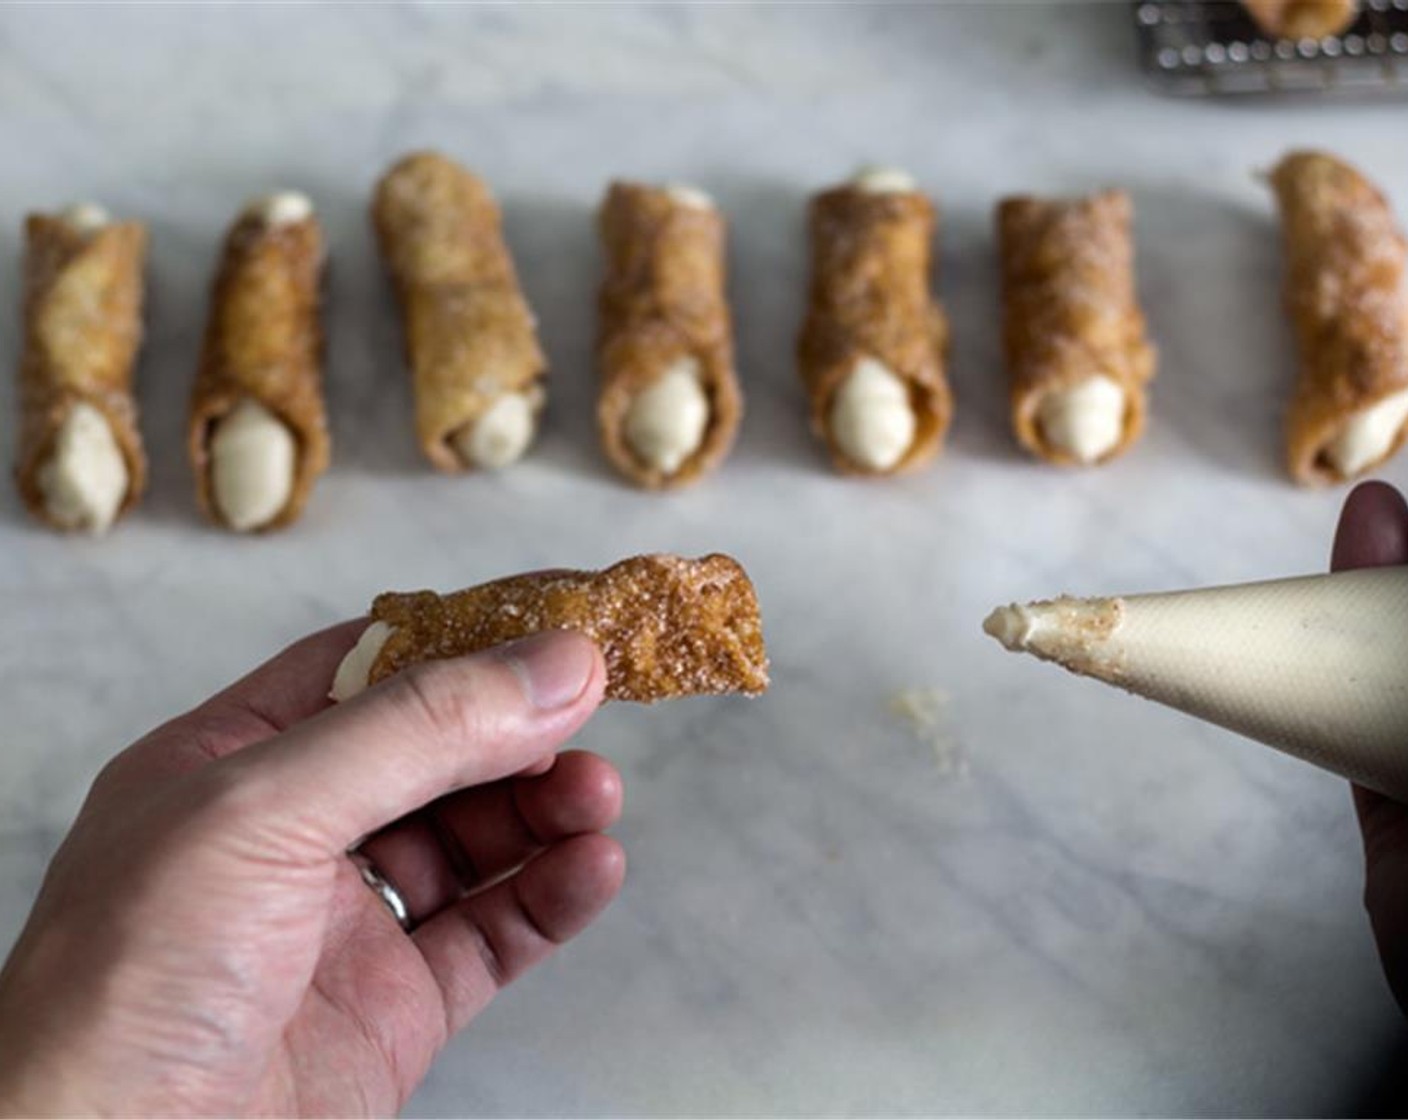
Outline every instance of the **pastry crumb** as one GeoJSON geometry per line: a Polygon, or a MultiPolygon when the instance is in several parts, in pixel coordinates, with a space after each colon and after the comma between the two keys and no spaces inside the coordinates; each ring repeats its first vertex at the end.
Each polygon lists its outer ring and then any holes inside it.
{"type": "Polygon", "coordinates": [[[966,777],[970,769],[966,753],[949,726],[948,713],[951,697],[946,690],[936,687],[912,687],[898,690],[889,699],[889,711],[903,721],[915,739],[927,745],[933,753],[940,775],[946,777],[966,777]]]}

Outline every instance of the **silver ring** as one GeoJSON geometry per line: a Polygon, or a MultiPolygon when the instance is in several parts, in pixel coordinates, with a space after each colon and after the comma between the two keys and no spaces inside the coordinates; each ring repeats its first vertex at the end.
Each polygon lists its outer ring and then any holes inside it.
{"type": "Polygon", "coordinates": [[[407,904],[399,892],[363,853],[354,850],[348,853],[358,870],[363,881],[382,901],[404,931],[408,933],[412,931],[413,925],[407,904]]]}

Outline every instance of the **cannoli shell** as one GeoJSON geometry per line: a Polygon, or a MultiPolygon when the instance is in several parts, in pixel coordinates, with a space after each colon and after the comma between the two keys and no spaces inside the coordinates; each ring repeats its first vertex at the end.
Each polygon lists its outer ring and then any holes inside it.
{"type": "Polygon", "coordinates": [[[946,318],[930,294],[929,275],[936,218],[932,204],[921,192],[868,192],[848,184],[817,195],[810,204],[811,277],[809,308],[798,345],[799,370],[809,398],[812,427],[828,447],[837,470],[848,473],[899,473],[930,460],[940,448],[952,414],[952,396],[944,374],[949,333],[946,318]],[[873,472],[846,457],[832,438],[829,421],[833,396],[860,359],[877,358],[907,384],[916,422],[915,439],[905,456],[889,471],[873,472]]]}
{"type": "Polygon", "coordinates": [[[213,288],[201,359],[190,405],[188,439],[201,509],[217,524],[222,520],[211,494],[210,444],[215,424],[245,398],[253,399],[283,422],[294,435],[298,447],[294,482],[288,505],[264,530],[286,526],[298,518],[318,476],[327,468],[330,452],[322,382],[323,342],[319,309],[324,250],[320,225],[313,215],[297,222],[270,225],[255,212],[240,216],[227,235],[213,288]]]}
{"type": "Polygon", "coordinates": [[[1156,352],[1145,336],[1146,323],[1137,301],[1133,266],[1132,205],[1126,192],[1113,190],[1076,200],[1050,200],[1025,197],[1009,198],[998,204],[997,221],[1002,274],[1005,353],[1011,379],[1011,407],[1015,433],[1023,448],[1055,464],[1075,464],[1075,457],[1045,441],[1037,415],[1045,393],[1073,386],[1101,374],[1125,389],[1126,410],[1121,441],[1105,460],[1121,455],[1140,437],[1147,416],[1146,386],[1155,373],[1156,352]]]}
{"type": "Polygon", "coordinates": [[[607,457],[628,479],[645,488],[677,487],[696,480],[719,465],[732,446],[742,414],[742,400],[734,367],[730,313],[725,298],[725,221],[718,209],[690,206],[672,197],[666,189],[618,181],[610,186],[598,222],[607,268],[600,294],[598,425],[607,457]],[[691,355],[698,363],[701,382],[710,405],[710,416],[700,448],[671,475],[639,461],[625,438],[626,418],[634,397],[677,361],[691,355]]]}
{"type": "Polygon", "coordinates": [[[134,368],[142,334],[143,269],[147,239],[145,227],[135,222],[113,223],[91,233],[78,230],[59,217],[37,214],[27,218],[24,269],[24,343],[19,372],[20,412],[16,477],[22,500],[35,516],[53,525],[39,482],[40,467],[50,458],[58,431],[73,405],[84,401],[104,414],[124,458],[130,483],[118,516],[136,504],[145,486],[147,468],[133,393],[134,368]]]}
{"type": "Polygon", "coordinates": [[[1243,0],[1243,5],[1263,32],[1275,38],[1299,39],[1308,38],[1318,39],[1341,33],[1353,23],[1358,14],[1359,0],[1243,0]]]}
{"type": "Polygon", "coordinates": [[[600,572],[560,571],[517,576],[447,595],[428,592],[382,594],[373,602],[371,617],[395,627],[370,669],[369,684],[418,662],[465,655],[547,629],[577,629],[592,638],[602,649],[607,669],[606,698],[647,702],[682,696],[739,692],[756,695],[768,687],[767,662],[755,590],[742,567],[730,557],[717,554],[694,560],[666,555],[635,556],[600,572]]]}
{"type": "Polygon", "coordinates": [[[536,405],[541,408],[547,361],[536,339],[534,318],[522,292],[502,233],[500,212],[485,182],[439,153],[413,153],[391,168],[376,187],[372,216],[383,259],[395,289],[402,314],[407,360],[412,370],[418,441],[434,467],[452,473],[469,467],[452,446],[451,437],[478,418],[503,394],[536,390],[536,405]]]}
{"type": "MultiPolygon", "coordinates": [[[[1281,207],[1286,262],[1285,303],[1299,344],[1300,374],[1287,416],[1288,467],[1295,480],[1305,485],[1344,481],[1321,453],[1352,415],[1391,394],[1408,389],[1408,285],[1404,285],[1408,246],[1384,195],[1355,169],[1331,156],[1313,151],[1288,154],[1270,176],[1281,207]]],[[[1386,458],[1398,450],[1408,432],[1400,431],[1386,458]]]]}

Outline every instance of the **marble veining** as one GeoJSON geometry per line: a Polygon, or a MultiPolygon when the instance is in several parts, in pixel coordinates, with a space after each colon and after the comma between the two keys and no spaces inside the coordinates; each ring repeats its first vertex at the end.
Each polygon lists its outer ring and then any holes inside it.
{"type": "MultiPolygon", "coordinates": [[[[1364,1094],[1404,1030],[1382,982],[1359,901],[1359,843],[1343,783],[1194,721],[1003,654],[978,628],[993,603],[1047,595],[1151,590],[1313,571],[1324,566],[1340,494],[1297,491],[1280,470],[1280,416],[1295,367],[1279,304],[1279,247],[1269,196],[1253,176],[1291,145],[1330,144],[1390,189],[1408,217],[1408,150],[1383,141],[1402,121],[1401,105],[1166,102],[1140,86],[1124,4],[970,4],[924,6],[31,6],[0,10],[0,138],[11,155],[0,188],[0,331],[15,353],[21,215],[87,197],[152,223],[151,315],[139,386],[153,482],[145,504],[104,542],[59,539],[26,521],[9,486],[0,488],[0,707],[0,946],[16,935],[44,867],[96,768],[124,743],[308,630],[360,611],[383,588],[455,587],[542,565],[600,565],[637,550],[733,551],[756,576],[777,684],[765,698],[608,709],[579,738],[622,767],[629,803],[618,832],[632,859],[625,894],[597,927],[506,995],[442,1058],[410,1114],[1342,1113],[1364,1094]],[[809,432],[792,358],[805,284],[804,196],[872,161],[908,167],[941,202],[940,289],[954,326],[956,421],[945,457],[920,476],[877,485],[833,476],[809,432]],[[432,475],[416,451],[396,323],[365,219],[370,185],[392,158],[419,145],[437,145],[486,174],[505,206],[506,228],[552,364],[545,432],[529,458],[501,476],[449,479],[432,475]],[[308,191],[325,221],[332,255],[328,310],[333,465],[297,529],[271,539],[237,540],[197,520],[181,430],[219,237],[244,199],[282,186],[308,191]],[[749,408],[736,452],[716,477],[678,496],[639,495],[615,479],[597,448],[592,417],[596,199],[611,175],[698,182],[728,213],[739,366],[749,408]],[[1126,184],[1136,199],[1139,285],[1163,362],[1144,443],[1110,469],[1066,474],[1028,463],[1012,445],[999,350],[991,207],[1001,192],[1080,190],[1126,184]],[[889,705],[901,689],[943,691],[942,729],[964,752],[967,774],[949,772],[889,705]]],[[[14,397],[0,393],[0,458],[14,454],[14,397]]],[[[1408,484],[1408,459],[1385,473],[1408,484]]]]}

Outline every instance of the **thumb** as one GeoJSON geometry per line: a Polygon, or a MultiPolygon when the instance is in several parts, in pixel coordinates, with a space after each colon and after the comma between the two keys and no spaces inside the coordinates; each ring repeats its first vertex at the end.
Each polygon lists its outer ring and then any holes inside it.
{"type": "Polygon", "coordinates": [[[1397,489],[1379,480],[1359,484],[1349,495],[1344,504],[1336,531],[1332,552],[1331,569],[1337,571],[1408,563],[1408,504],[1397,489]]]}
{"type": "Polygon", "coordinates": [[[606,677],[602,656],[592,640],[574,631],[551,631],[464,658],[429,661],[410,668],[274,738],[235,753],[205,769],[204,776],[236,791],[243,820],[278,822],[280,834],[311,838],[321,851],[339,854],[361,837],[451,791],[511,775],[556,749],[587,720],[601,702],[606,677]]]}
{"type": "MultiPolygon", "coordinates": [[[[1364,842],[1366,866],[1365,902],[1389,984],[1401,1006],[1408,1012],[1408,808],[1376,792],[1355,786],[1354,799],[1364,842]]],[[[1397,490],[1382,482],[1367,482],[1355,488],[1345,502],[1335,537],[1331,568],[1336,571],[1408,563],[1408,504],[1397,490]]]]}

